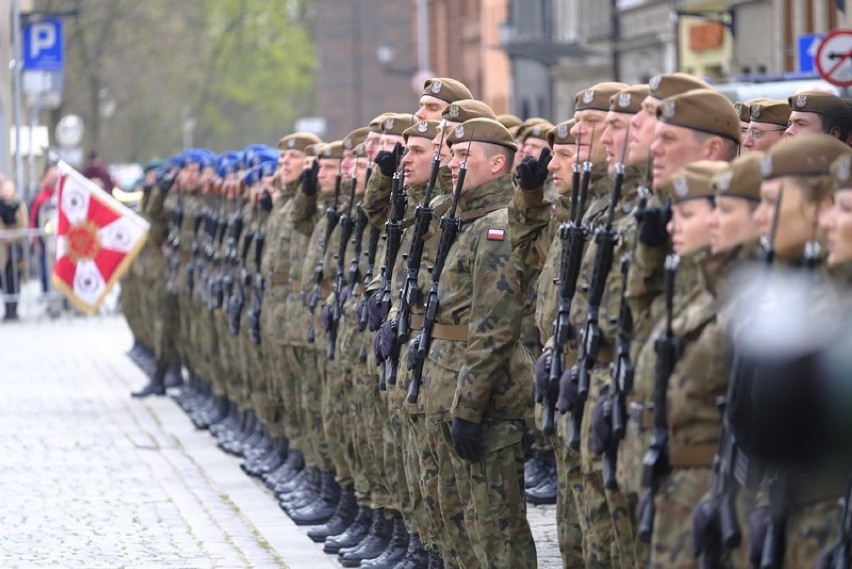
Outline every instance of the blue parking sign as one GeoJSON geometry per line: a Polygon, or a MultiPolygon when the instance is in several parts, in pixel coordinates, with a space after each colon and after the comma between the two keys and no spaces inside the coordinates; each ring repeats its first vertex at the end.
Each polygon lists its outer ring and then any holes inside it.
{"type": "Polygon", "coordinates": [[[816,69],[814,59],[818,48],[823,38],[823,34],[803,34],[798,36],[798,71],[804,73],[815,73],[816,69]]]}
{"type": "Polygon", "coordinates": [[[23,61],[25,70],[38,71],[48,71],[55,72],[63,70],[64,57],[63,48],[63,28],[61,19],[51,19],[28,23],[23,27],[23,61]]]}

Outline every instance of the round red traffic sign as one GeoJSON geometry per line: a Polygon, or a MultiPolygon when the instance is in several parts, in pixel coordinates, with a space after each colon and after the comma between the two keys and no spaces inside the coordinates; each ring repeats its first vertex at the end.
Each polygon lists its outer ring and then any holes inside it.
{"type": "Polygon", "coordinates": [[[816,53],[815,62],[818,73],[823,79],[835,85],[843,87],[852,86],[852,30],[842,29],[830,32],[821,42],[816,53]]]}

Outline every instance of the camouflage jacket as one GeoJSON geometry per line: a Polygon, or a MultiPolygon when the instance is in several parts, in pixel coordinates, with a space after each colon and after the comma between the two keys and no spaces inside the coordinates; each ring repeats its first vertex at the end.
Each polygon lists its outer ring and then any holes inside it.
{"type": "Polygon", "coordinates": [[[506,208],[514,192],[512,175],[505,175],[481,186],[460,200],[458,211],[460,215],[472,210],[491,211],[464,224],[455,243],[451,247],[440,282],[437,324],[466,327],[467,341],[434,339],[429,354],[430,363],[450,373],[435,374],[433,384],[427,388],[427,413],[440,420],[447,420],[452,416],[479,423],[484,419],[501,420],[529,420],[531,413],[532,362],[528,353],[519,341],[524,300],[521,280],[522,272],[520,264],[513,255],[508,235],[508,218],[506,208]]]}

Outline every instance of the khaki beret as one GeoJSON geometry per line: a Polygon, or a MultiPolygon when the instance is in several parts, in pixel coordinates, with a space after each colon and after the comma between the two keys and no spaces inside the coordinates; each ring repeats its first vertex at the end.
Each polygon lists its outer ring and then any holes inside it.
{"type": "Polygon", "coordinates": [[[411,126],[416,122],[416,118],[412,114],[404,113],[389,113],[382,123],[382,134],[389,134],[401,136],[405,130],[411,126]]]}
{"type": "Polygon", "coordinates": [[[663,74],[652,77],[649,82],[650,96],[659,99],[667,98],[694,89],[713,89],[708,83],[699,77],[684,73],[679,72],[675,73],[663,74]]]}
{"type": "Polygon", "coordinates": [[[278,143],[278,148],[282,150],[294,149],[299,151],[306,152],[307,147],[314,144],[321,143],[321,139],[313,133],[303,132],[298,132],[282,137],[278,143]]]}
{"type": "Polygon", "coordinates": [[[347,150],[351,150],[365,141],[370,131],[370,127],[363,127],[350,132],[343,140],[343,147],[347,150]]]}
{"type": "Polygon", "coordinates": [[[849,123],[850,111],[849,107],[841,97],[827,93],[812,91],[805,91],[805,92],[790,96],[788,99],[789,106],[795,111],[815,113],[833,118],[839,120],[844,124],[849,123]]]}
{"type": "Polygon", "coordinates": [[[696,89],[663,99],[657,110],[658,120],[673,125],[727,138],[739,144],[741,133],[739,118],[733,104],[723,95],[710,89],[696,89]]]}
{"type": "Polygon", "coordinates": [[[491,118],[496,120],[496,116],[491,108],[484,102],[474,99],[462,99],[449,104],[442,113],[442,118],[452,122],[461,123],[474,118],[491,118]]]}
{"type": "Polygon", "coordinates": [[[354,156],[357,158],[361,158],[366,156],[366,146],[364,142],[362,142],[355,146],[354,151],[354,156]]]}
{"type": "Polygon", "coordinates": [[[750,122],[750,104],[747,102],[738,101],[734,103],[734,107],[738,115],[741,122],[750,122]]]}
{"type": "Polygon", "coordinates": [[[546,131],[554,126],[548,120],[541,117],[530,117],[521,123],[514,134],[514,137],[522,141],[526,139],[529,130],[533,130],[539,134],[533,135],[538,137],[543,138],[541,134],[541,128],[536,129],[535,127],[545,126],[544,132],[546,137],[546,131]]]}
{"type": "Polygon", "coordinates": [[[761,170],[761,161],[764,155],[761,151],[755,151],[740,156],[730,163],[728,167],[714,177],[712,183],[718,195],[736,197],[758,201],[760,200],[760,189],[762,181],[761,170]]]}
{"type": "Polygon", "coordinates": [[[778,100],[767,99],[753,103],[750,108],[750,120],[756,122],[773,124],[785,127],[786,128],[788,124],[788,120],[792,110],[787,101],[783,100],[778,100]]]}
{"type": "Polygon", "coordinates": [[[523,123],[520,118],[512,114],[501,114],[496,117],[498,121],[502,124],[508,129],[519,126],[523,123]]]}
{"type": "Polygon", "coordinates": [[[377,116],[370,121],[368,128],[373,132],[382,133],[382,125],[387,117],[397,113],[386,112],[377,116]]]}
{"type": "Polygon", "coordinates": [[[836,190],[847,189],[852,189],[852,154],[844,154],[837,158],[830,166],[830,172],[835,183],[836,190]]]}
{"type": "Polygon", "coordinates": [[[678,169],[667,183],[664,189],[672,198],[674,202],[678,203],[697,198],[711,198],[715,196],[715,190],[712,183],[713,177],[727,168],[729,164],[723,161],[701,160],[687,164],[678,169]]]}
{"type": "Polygon", "coordinates": [[[622,90],[610,97],[609,106],[609,111],[628,114],[634,114],[640,111],[644,100],[649,94],[650,90],[648,84],[636,84],[622,90]]]}
{"type": "Polygon", "coordinates": [[[768,151],[761,161],[761,172],[764,180],[787,176],[813,176],[828,175],[830,166],[838,157],[852,153],[852,149],[836,138],[822,133],[806,133],[781,140],[768,151]]]}
{"type": "Polygon", "coordinates": [[[342,159],[344,150],[342,140],[339,140],[322,145],[317,154],[319,159],[342,159]]]}
{"type": "Polygon", "coordinates": [[[464,99],[472,99],[473,97],[470,91],[464,84],[457,80],[450,78],[430,78],[425,81],[421,96],[426,95],[432,96],[443,100],[449,103],[464,99]]]}
{"type": "Polygon", "coordinates": [[[456,144],[470,141],[488,143],[503,146],[515,152],[517,151],[517,146],[512,136],[504,126],[494,119],[482,118],[476,118],[455,127],[449,132],[447,139],[447,143],[450,147],[456,144]]]}
{"type": "Polygon", "coordinates": [[[307,156],[317,156],[319,152],[324,144],[323,142],[317,142],[317,143],[306,146],[303,151],[307,156]]]}
{"type": "Polygon", "coordinates": [[[557,144],[576,144],[576,139],[569,133],[576,122],[574,118],[559,124],[548,131],[547,138],[548,143],[551,148],[557,144]]]}
{"type": "Polygon", "coordinates": [[[406,142],[407,142],[410,137],[417,137],[426,138],[432,140],[438,135],[438,128],[441,122],[435,121],[420,121],[403,132],[403,136],[406,142]]]}
{"type": "Polygon", "coordinates": [[[611,97],[628,88],[628,85],[620,82],[603,82],[581,91],[576,94],[574,98],[574,110],[593,110],[608,111],[610,108],[610,101],[611,97]]]}

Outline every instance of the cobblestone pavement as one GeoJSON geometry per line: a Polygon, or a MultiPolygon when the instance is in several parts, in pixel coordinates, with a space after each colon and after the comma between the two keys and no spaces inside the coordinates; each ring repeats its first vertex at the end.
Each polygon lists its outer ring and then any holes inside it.
{"type": "MultiPolygon", "coordinates": [[[[144,375],[124,355],[132,340],[123,319],[115,315],[90,318],[63,316],[55,320],[37,319],[0,327],[0,454],[0,487],[4,488],[0,519],[0,567],[171,568],[287,567],[319,569],[341,567],[305,536],[307,529],[295,526],[279,508],[274,496],[261,484],[241,473],[238,460],[220,451],[208,433],[197,430],[170,397],[132,400],[128,391],[145,383],[144,375]]],[[[539,549],[539,568],[561,567],[555,536],[555,507],[530,507],[529,515],[539,549]]]]}

